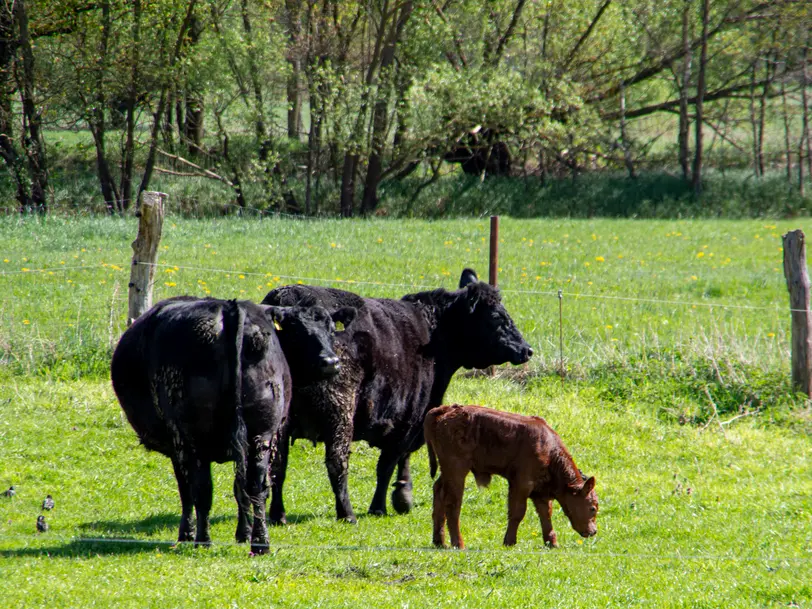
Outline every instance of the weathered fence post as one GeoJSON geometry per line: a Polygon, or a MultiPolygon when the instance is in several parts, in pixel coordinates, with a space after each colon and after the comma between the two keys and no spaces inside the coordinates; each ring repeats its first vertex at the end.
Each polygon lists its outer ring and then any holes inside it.
{"type": "Polygon", "coordinates": [[[139,227],[137,236],[132,245],[134,253],[132,261],[128,305],[128,327],[137,318],[152,306],[152,289],[158,252],[158,246],[161,238],[164,215],[164,202],[168,195],[160,192],[144,192],[140,206],[136,214],[139,219],[139,227]]]}
{"type": "Polygon", "coordinates": [[[489,284],[495,287],[497,286],[498,276],[498,252],[499,230],[499,216],[490,216],[490,245],[489,268],[489,284]]]}
{"type": "Polygon", "coordinates": [[[810,314],[810,284],[806,262],[805,239],[804,233],[800,229],[783,234],[783,256],[784,272],[789,292],[792,323],[791,345],[792,349],[791,360],[792,382],[793,386],[807,395],[812,396],[812,334],[812,314],[810,314]]]}

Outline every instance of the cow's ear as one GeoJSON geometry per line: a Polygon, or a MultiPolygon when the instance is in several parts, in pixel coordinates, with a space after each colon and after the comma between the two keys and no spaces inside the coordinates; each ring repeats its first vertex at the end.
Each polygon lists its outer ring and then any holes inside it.
{"type": "Polygon", "coordinates": [[[595,476],[588,478],[584,483],[584,484],[580,491],[581,496],[586,496],[594,489],[595,485],[595,476]]]}
{"type": "Polygon", "coordinates": [[[469,268],[465,268],[462,272],[459,283],[459,288],[461,289],[466,287],[470,284],[479,282],[478,275],[473,269],[469,268]]]}
{"type": "Polygon", "coordinates": [[[357,313],[357,309],[354,307],[342,307],[330,315],[336,325],[342,324],[344,328],[335,328],[338,330],[342,330],[351,324],[356,317],[357,313]]]}
{"type": "Polygon", "coordinates": [[[268,317],[272,322],[276,331],[281,331],[284,321],[288,314],[287,307],[271,306],[267,306],[265,310],[268,317]]]}
{"type": "Polygon", "coordinates": [[[476,288],[476,284],[470,284],[466,291],[465,300],[470,313],[474,312],[478,303],[480,299],[480,290],[476,288]]]}

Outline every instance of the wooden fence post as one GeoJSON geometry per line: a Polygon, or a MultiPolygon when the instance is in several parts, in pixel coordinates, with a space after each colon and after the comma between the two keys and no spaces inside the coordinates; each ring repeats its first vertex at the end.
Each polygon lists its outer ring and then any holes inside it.
{"type": "Polygon", "coordinates": [[[164,193],[147,191],[143,193],[141,204],[136,213],[139,218],[139,227],[137,236],[132,245],[134,253],[132,261],[128,303],[128,326],[152,306],[152,290],[158,251],[158,246],[161,238],[164,215],[164,202],[168,195],[164,193]]]}
{"type": "Polygon", "coordinates": [[[489,284],[495,287],[497,286],[498,276],[498,252],[499,230],[499,216],[490,216],[490,245],[489,268],[489,284]]]}
{"type": "Polygon", "coordinates": [[[800,229],[783,234],[783,256],[784,272],[789,292],[792,323],[791,345],[792,349],[791,361],[792,381],[793,387],[803,392],[808,396],[812,396],[812,339],[812,314],[810,314],[810,284],[806,262],[805,239],[804,233],[800,229]]]}

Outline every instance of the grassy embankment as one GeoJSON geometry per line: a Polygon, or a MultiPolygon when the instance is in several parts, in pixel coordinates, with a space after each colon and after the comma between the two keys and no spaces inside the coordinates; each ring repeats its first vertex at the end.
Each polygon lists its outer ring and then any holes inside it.
{"type": "MultiPolygon", "coordinates": [[[[105,218],[68,219],[0,219],[2,310],[0,317],[0,486],[17,485],[18,497],[0,502],[0,594],[8,606],[303,606],[629,606],[734,607],[812,605],[812,425],[809,407],[787,390],[789,313],[781,266],[780,235],[798,223],[766,221],[503,221],[500,282],[507,307],[538,354],[526,369],[503,369],[494,378],[459,374],[446,398],[544,416],[564,438],[581,469],[597,476],[601,508],[598,537],[581,541],[559,510],[553,517],[563,548],[551,552],[540,547],[538,519],[528,512],[516,549],[503,549],[506,485],[499,479],[487,490],[470,485],[463,508],[463,529],[470,552],[430,550],[431,487],[424,450],[414,456],[416,509],[409,515],[361,519],[357,527],[336,522],[321,449],[297,442],[292,453],[287,496],[291,525],[271,530],[272,556],[249,559],[247,548],[229,545],[235,524],[229,465],[215,466],[214,541],[222,543],[208,550],[170,549],[180,511],[169,460],[142,450],[119,409],[106,378],[110,350],[123,328],[134,221],[105,218]],[[47,535],[34,534],[34,521],[46,492],[57,499],[47,535]],[[565,382],[558,379],[558,290],[563,289],[565,382]],[[86,541],[110,537],[147,543],[86,541]]],[[[302,278],[320,278],[368,295],[396,297],[424,286],[453,287],[463,266],[487,270],[487,226],[483,221],[196,221],[168,218],[154,294],[157,299],[181,293],[260,299],[270,287],[302,278]]],[[[351,499],[363,514],[373,491],[376,452],[358,443],[351,459],[351,499]]]]}

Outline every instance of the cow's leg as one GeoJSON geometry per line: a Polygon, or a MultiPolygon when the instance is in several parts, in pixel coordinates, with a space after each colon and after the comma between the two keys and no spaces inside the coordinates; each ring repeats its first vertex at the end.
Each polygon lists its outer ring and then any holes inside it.
{"type": "Polygon", "coordinates": [[[369,508],[369,514],[379,516],[386,515],[387,511],[386,504],[387,492],[392,475],[400,459],[401,455],[387,450],[382,450],[378,461],[376,470],[377,476],[377,483],[375,492],[369,508]]]}
{"type": "Polygon", "coordinates": [[[325,446],[325,461],[332,489],[334,493],[337,519],[353,523],[357,522],[349,497],[348,486],[348,465],[352,432],[352,425],[339,425],[330,431],[330,435],[326,437],[325,446]]]}
{"type": "Polygon", "coordinates": [[[172,456],[172,462],[181,500],[182,512],[178,536],[178,542],[183,542],[192,541],[194,537],[194,524],[192,519],[192,515],[194,507],[193,493],[190,473],[178,457],[172,456]]]}
{"type": "Polygon", "coordinates": [[[209,462],[202,462],[195,457],[194,466],[194,481],[193,485],[194,501],[197,523],[197,529],[195,539],[195,545],[209,545],[211,541],[209,527],[209,516],[212,504],[212,485],[211,468],[209,462]]]}
{"type": "Polygon", "coordinates": [[[539,498],[532,498],[535,508],[540,520],[543,534],[543,539],[546,544],[552,547],[558,547],[557,536],[553,529],[551,517],[553,510],[553,504],[552,500],[546,500],[539,498]]]}
{"type": "Polygon", "coordinates": [[[410,453],[406,453],[398,462],[398,469],[395,487],[391,494],[392,505],[397,513],[401,514],[405,514],[409,512],[413,506],[412,483],[410,472],[410,453]]]}
{"type": "Polygon", "coordinates": [[[460,476],[449,476],[445,478],[443,487],[444,503],[451,545],[460,549],[464,549],[465,545],[460,530],[460,514],[464,491],[464,484],[467,471],[460,476]]]}
{"type": "Polygon", "coordinates": [[[445,526],[446,522],[445,503],[443,488],[443,477],[441,472],[440,476],[435,482],[433,488],[433,544],[438,547],[445,547],[445,526]]]}
{"type": "MultiPolygon", "coordinates": [[[[266,513],[265,507],[269,492],[269,485],[265,484],[258,490],[257,494],[251,496],[251,502],[253,506],[254,517],[251,535],[251,550],[256,554],[263,554],[268,552],[269,539],[265,517],[266,513]]],[[[264,469],[267,471],[267,461],[264,469]]]]}
{"type": "Polygon", "coordinates": [[[241,485],[235,476],[234,487],[234,494],[238,507],[238,519],[235,538],[238,543],[244,543],[248,541],[251,534],[252,526],[252,507],[249,495],[242,484],[241,485]]]}
{"type": "Polygon", "coordinates": [[[527,501],[529,494],[522,486],[511,482],[509,486],[508,503],[508,527],[503,541],[504,545],[509,546],[515,545],[517,537],[518,528],[525,515],[527,507],[527,501]]]}
{"type": "Polygon", "coordinates": [[[288,468],[288,453],[290,450],[290,430],[289,423],[289,419],[280,429],[277,436],[276,445],[276,453],[271,464],[271,503],[270,518],[271,524],[278,525],[289,523],[285,517],[285,503],[282,497],[282,488],[285,483],[285,479],[288,468]]]}

